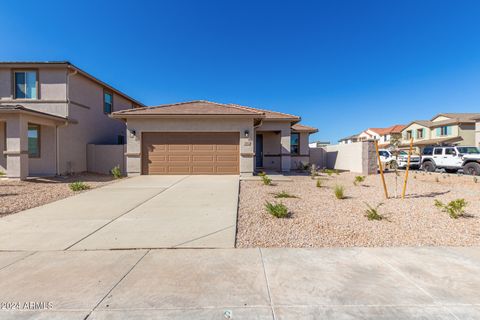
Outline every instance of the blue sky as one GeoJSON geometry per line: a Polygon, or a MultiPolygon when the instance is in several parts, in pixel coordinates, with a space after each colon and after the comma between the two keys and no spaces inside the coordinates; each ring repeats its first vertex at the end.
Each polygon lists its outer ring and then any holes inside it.
{"type": "Polygon", "coordinates": [[[47,1],[0,1],[0,60],[67,60],[148,105],[199,99],[241,104],[301,115],[305,124],[318,127],[320,132],[311,138],[334,141],[369,127],[379,127],[408,122],[415,119],[428,119],[438,112],[480,112],[480,1],[384,1],[226,1],[47,1]]]}

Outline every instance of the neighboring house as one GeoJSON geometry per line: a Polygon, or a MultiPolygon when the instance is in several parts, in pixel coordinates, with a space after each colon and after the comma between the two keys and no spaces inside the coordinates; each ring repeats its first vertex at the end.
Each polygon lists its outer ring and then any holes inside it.
{"type": "Polygon", "coordinates": [[[28,176],[51,175],[87,171],[87,144],[124,144],[125,125],[109,117],[111,112],[145,106],[68,62],[0,62],[0,149],[4,151],[0,156],[0,171],[6,172],[8,177],[24,179],[28,176]]]}
{"type": "Polygon", "coordinates": [[[386,128],[370,128],[366,130],[372,137],[373,140],[377,140],[379,145],[379,147],[386,147],[390,145],[390,141],[392,137],[393,136],[398,135],[396,136],[400,138],[402,130],[406,127],[404,125],[400,125],[396,124],[386,128]]]}
{"type": "Polygon", "coordinates": [[[330,141],[317,141],[309,143],[309,147],[312,148],[318,148],[327,146],[331,144],[330,141]]]}
{"type": "Polygon", "coordinates": [[[426,146],[433,145],[441,145],[448,144],[466,146],[471,146],[475,145],[475,118],[480,117],[480,113],[443,113],[437,115],[430,120],[417,120],[413,121],[402,130],[402,145],[405,149],[409,146],[411,137],[413,140],[413,144],[418,153],[426,146]]]}
{"type": "Polygon", "coordinates": [[[348,144],[356,142],[360,141],[359,140],[359,135],[357,134],[355,135],[349,136],[341,139],[338,141],[340,145],[341,144],[348,144]]]}
{"type": "Polygon", "coordinates": [[[298,124],[300,117],[293,115],[232,104],[225,104],[206,101],[191,101],[187,102],[113,112],[112,117],[123,120],[127,127],[127,175],[154,174],[231,174],[252,175],[255,171],[264,170],[289,171],[309,162],[309,135],[318,129],[298,124]]]}

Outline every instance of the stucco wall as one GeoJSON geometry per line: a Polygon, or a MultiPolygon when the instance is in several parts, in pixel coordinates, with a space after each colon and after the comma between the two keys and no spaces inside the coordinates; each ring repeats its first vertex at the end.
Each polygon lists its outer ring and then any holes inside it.
{"type": "MultiPolygon", "coordinates": [[[[59,129],[59,145],[60,149],[59,160],[59,173],[78,172],[87,171],[87,144],[117,144],[118,140],[118,136],[125,136],[125,126],[123,122],[111,118],[103,112],[103,87],[81,75],[78,74],[70,76],[69,83],[69,94],[70,100],[68,117],[76,122],[59,129]]],[[[114,94],[113,101],[113,110],[120,110],[132,108],[132,103],[120,96],[114,94]]]]}
{"type": "Polygon", "coordinates": [[[125,159],[126,145],[100,145],[88,144],[87,147],[87,171],[97,173],[105,174],[109,174],[112,169],[116,166],[119,166],[122,173],[125,174],[125,159]]]}
{"type": "Polygon", "coordinates": [[[127,134],[127,157],[126,170],[129,175],[137,175],[141,173],[141,138],[142,132],[240,132],[240,173],[243,175],[251,175],[254,170],[254,137],[253,120],[249,118],[223,119],[214,119],[186,118],[182,119],[176,118],[145,118],[143,119],[129,119],[127,123],[127,129],[136,131],[136,135],[127,134]],[[247,129],[250,133],[248,138],[243,135],[247,129]]]}
{"type": "Polygon", "coordinates": [[[1,172],[6,173],[6,158],[3,152],[6,148],[5,143],[5,122],[0,121],[0,170],[1,172]]]}
{"type": "Polygon", "coordinates": [[[476,144],[475,131],[475,124],[462,124],[458,126],[458,133],[463,139],[464,140],[460,141],[459,145],[466,146],[475,146],[476,144]]]}
{"type": "Polygon", "coordinates": [[[349,144],[343,144],[331,145],[320,148],[312,148],[311,153],[311,162],[321,168],[325,167],[330,169],[345,170],[357,173],[366,174],[372,174],[376,173],[377,167],[374,147],[371,141],[367,142],[357,142],[349,144]],[[315,150],[317,149],[322,149],[325,151],[315,150]]]}
{"type": "Polygon", "coordinates": [[[6,67],[0,67],[0,104],[20,104],[28,108],[65,117],[68,113],[67,98],[67,70],[66,66],[41,66],[37,68],[27,68],[38,71],[39,92],[37,94],[39,98],[34,100],[24,99],[14,99],[12,87],[13,83],[13,75],[12,71],[16,68],[6,67]]]}
{"type": "MultiPolygon", "coordinates": [[[[55,138],[56,130],[54,126],[40,125],[40,158],[29,158],[29,175],[33,176],[56,175],[56,153],[55,138]]],[[[35,121],[29,121],[32,123],[35,121]]]]}
{"type": "Polygon", "coordinates": [[[475,130],[475,145],[478,147],[480,147],[480,120],[477,120],[475,130]]]}

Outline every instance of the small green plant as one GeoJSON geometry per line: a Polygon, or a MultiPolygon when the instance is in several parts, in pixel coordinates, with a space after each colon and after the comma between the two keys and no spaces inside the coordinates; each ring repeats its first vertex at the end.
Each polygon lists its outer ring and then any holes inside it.
{"type": "Polygon", "coordinates": [[[272,183],[272,179],[271,179],[265,174],[266,175],[261,175],[262,180],[264,185],[271,185],[272,183]]]}
{"type": "Polygon", "coordinates": [[[322,186],[322,180],[321,179],[317,179],[316,183],[316,187],[319,188],[323,187],[322,186]]]}
{"type": "Polygon", "coordinates": [[[322,171],[328,175],[328,176],[332,176],[334,172],[334,170],[330,169],[325,169],[322,171]]]}
{"type": "Polygon", "coordinates": [[[336,175],[339,175],[340,173],[338,169],[335,169],[334,172],[336,175]]]}
{"type": "Polygon", "coordinates": [[[263,176],[267,175],[266,174],[264,171],[260,171],[257,175],[262,177],[263,176]]]}
{"type": "Polygon", "coordinates": [[[367,219],[371,221],[372,220],[376,220],[378,221],[384,219],[384,217],[383,215],[379,213],[379,207],[384,204],[383,203],[379,203],[377,206],[373,207],[369,204],[365,202],[365,203],[368,208],[368,209],[365,210],[365,214],[364,214],[367,219]]]}
{"type": "Polygon", "coordinates": [[[90,189],[90,186],[81,181],[77,181],[69,184],[69,188],[73,191],[81,191],[85,190],[90,189]]]}
{"type": "Polygon", "coordinates": [[[120,179],[122,177],[122,173],[119,166],[118,165],[111,169],[111,173],[115,179],[120,179]]]}
{"type": "Polygon", "coordinates": [[[280,203],[271,203],[267,201],[265,204],[265,207],[268,213],[278,218],[284,218],[288,216],[288,209],[284,204],[280,203]]]}
{"type": "Polygon", "coordinates": [[[476,183],[478,182],[478,178],[477,177],[473,177],[473,182],[476,183]]]}
{"type": "Polygon", "coordinates": [[[0,176],[5,176],[6,175],[5,172],[1,171],[0,172],[0,176]]]}
{"type": "Polygon", "coordinates": [[[290,194],[285,191],[281,191],[281,192],[275,194],[274,198],[298,198],[297,196],[290,194]]]}
{"type": "Polygon", "coordinates": [[[449,214],[450,217],[454,219],[458,219],[460,217],[465,215],[465,207],[466,207],[468,203],[462,198],[448,202],[450,203],[446,204],[445,204],[439,200],[435,199],[434,204],[436,207],[449,214]]]}
{"type": "Polygon", "coordinates": [[[362,183],[364,182],[366,177],[364,176],[356,176],[353,182],[353,183],[356,187],[357,185],[362,183]]]}
{"type": "Polygon", "coordinates": [[[345,191],[344,187],[340,185],[336,185],[334,188],[334,193],[336,198],[339,199],[343,199],[345,198],[344,191],[345,191]]]}

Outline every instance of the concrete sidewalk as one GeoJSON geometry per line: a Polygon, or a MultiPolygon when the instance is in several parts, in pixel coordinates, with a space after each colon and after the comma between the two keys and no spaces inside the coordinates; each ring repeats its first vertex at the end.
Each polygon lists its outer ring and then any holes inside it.
{"type": "Polygon", "coordinates": [[[156,248],[187,247],[194,248],[234,248],[235,239],[239,181],[238,176],[140,176],[127,179],[42,206],[14,214],[0,219],[0,250],[24,250],[28,251],[43,250],[95,249],[156,248]]]}
{"type": "Polygon", "coordinates": [[[0,252],[0,302],[48,302],[52,308],[48,310],[0,310],[0,319],[85,319],[155,319],[226,319],[223,313],[232,313],[231,319],[480,319],[480,249],[473,248],[370,248],[302,249],[209,249],[82,251],[17,252],[0,252]]]}

